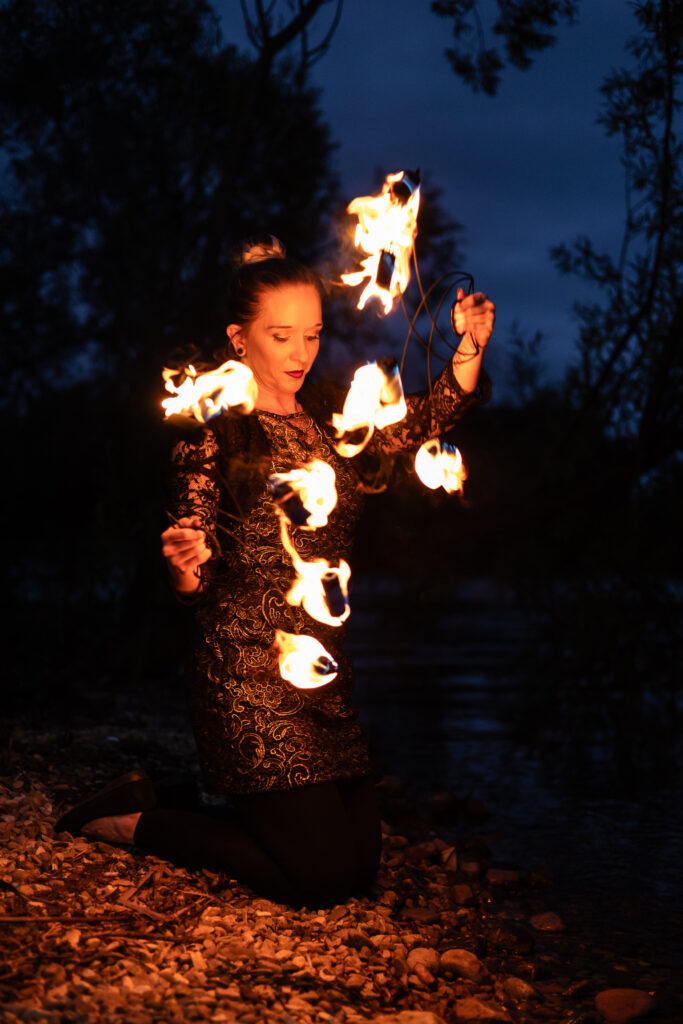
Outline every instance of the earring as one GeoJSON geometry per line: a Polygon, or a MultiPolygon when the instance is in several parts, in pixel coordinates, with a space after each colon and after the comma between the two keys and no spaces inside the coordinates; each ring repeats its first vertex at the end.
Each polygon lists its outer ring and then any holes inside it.
{"type": "Polygon", "coordinates": [[[245,355],[245,350],[244,348],[240,346],[239,348],[235,346],[235,351],[237,355],[237,356],[241,357],[245,355]]]}

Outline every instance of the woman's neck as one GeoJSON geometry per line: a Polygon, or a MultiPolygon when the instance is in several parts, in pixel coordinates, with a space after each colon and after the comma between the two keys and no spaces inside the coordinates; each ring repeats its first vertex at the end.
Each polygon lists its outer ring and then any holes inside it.
{"type": "Polygon", "coordinates": [[[256,410],[259,411],[269,412],[281,415],[291,415],[302,411],[302,407],[298,401],[296,395],[290,394],[281,394],[259,390],[258,398],[256,402],[256,410]]]}

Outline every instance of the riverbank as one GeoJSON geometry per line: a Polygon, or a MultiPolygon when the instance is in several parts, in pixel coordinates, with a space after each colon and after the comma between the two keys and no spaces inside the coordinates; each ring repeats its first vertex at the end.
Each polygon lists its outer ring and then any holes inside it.
{"type": "Polygon", "coordinates": [[[417,803],[400,779],[385,777],[379,785],[385,829],[382,865],[373,894],[328,910],[291,910],[254,896],[233,881],[212,873],[184,871],[134,850],[55,835],[51,826],[62,810],[98,784],[138,765],[157,777],[194,764],[194,753],[180,705],[166,701],[161,710],[129,696],[109,705],[106,725],[93,725],[84,714],[66,727],[15,722],[7,737],[2,795],[2,965],[0,985],[6,1020],[129,1022],[205,1020],[250,1023],[394,1021],[398,1024],[432,1024],[474,1020],[592,1024],[646,1014],[646,1019],[674,1024],[683,1020],[683,1004],[672,967],[651,962],[634,934],[632,955],[614,955],[606,933],[594,934],[590,922],[564,920],[557,912],[551,878],[522,864],[498,863],[487,839],[486,809],[475,801],[444,793],[417,803]],[[459,816],[458,841],[446,840],[438,821],[459,816]],[[629,996],[603,994],[614,989],[631,991],[629,996]]]}

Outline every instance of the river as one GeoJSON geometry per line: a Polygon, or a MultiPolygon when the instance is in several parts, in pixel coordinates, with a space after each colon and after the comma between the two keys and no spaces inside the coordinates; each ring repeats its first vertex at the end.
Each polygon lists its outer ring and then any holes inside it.
{"type": "MultiPolygon", "coordinates": [[[[555,908],[613,944],[617,955],[631,955],[639,942],[651,961],[673,968],[683,963],[683,820],[683,787],[679,770],[682,748],[670,721],[662,722],[660,738],[656,717],[646,716],[627,727],[607,720],[605,706],[592,701],[584,686],[569,711],[565,692],[561,701],[546,658],[539,655],[543,616],[524,607],[515,594],[475,581],[449,593],[427,594],[399,580],[356,580],[349,642],[356,670],[357,701],[381,769],[405,780],[421,796],[441,791],[482,800],[491,815],[482,827],[498,864],[512,864],[525,871],[540,868],[553,878],[555,908]]],[[[472,826],[452,824],[452,837],[472,832],[472,826]]]]}

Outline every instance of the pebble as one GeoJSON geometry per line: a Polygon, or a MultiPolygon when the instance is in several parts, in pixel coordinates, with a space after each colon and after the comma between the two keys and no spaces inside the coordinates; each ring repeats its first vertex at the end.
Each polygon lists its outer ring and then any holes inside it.
{"type": "Polygon", "coordinates": [[[418,1010],[406,1010],[395,1014],[386,1015],[384,1014],[372,1018],[369,1024],[444,1024],[443,1018],[430,1011],[418,1010]]]}
{"type": "Polygon", "coordinates": [[[502,987],[506,995],[519,1002],[528,1002],[538,998],[538,994],[534,988],[525,980],[515,976],[510,975],[504,979],[502,987]]]}
{"type": "Polygon", "coordinates": [[[460,864],[460,869],[467,878],[471,880],[475,880],[480,876],[482,871],[480,863],[475,860],[462,860],[460,864]]]}
{"type": "Polygon", "coordinates": [[[442,973],[448,976],[463,977],[475,981],[479,978],[484,971],[484,966],[476,955],[467,950],[454,948],[443,951],[440,958],[440,968],[442,973]]]}
{"type": "Polygon", "coordinates": [[[452,889],[453,895],[456,903],[462,906],[465,905],[471,905],[476,902],[473,891],[470,884],[455,884],[452,889]]]}
{"type": "Polygon", "coordinates": [[[486,879],[489,884],[496,885],[507,885],[519,883],[520,876],[518,871],[510,869],[489,868],[486,873],[486,879]]]}
{"type": "Polygon", "coordinates": [[[440,910],[433,908],[414,907],[412,908],[407,908],[403,911],[402,915],[405,919],[414,921],[423,924],[430,924],[437,923],[440,919],[440,910]]]}
{"type": "Polygon", "coordinates": [[[654,994],[643,990],[627,988],[606,989],[597,994],[595,1001],[596,1008],[603,1018],[611,1024],[620,1024],[646,1015],[654,1009],[655,1005],[654,994]]]}
{"type": "Polygon", "coordinates": [[[432,975],[438,973],[440,962],[439,954],[436,950],[424,947],[417,947],[410,950],[407,956],[407,965],[409,970],[414,971],[420,976],[420,972],[416,968],[421,967],[427,971],[432,975]]]}
{"type": "Polygon", "coordinates": [[[456,1016],[457,1020],[469,1021],[490,1020],[506,1022],[511,1022],[512,1018],[503,1007],[489,1003],[472,996],[468,996],[461,999],[456,999],[455,1004],[456,1016]]]}
{"type": "Polygon", "coordinates": [[[554,932],[559,932],[565,929],[564,923],[560,917],[552,911],[540,913],[533,915],[530,919],[530,923],[534,929],[539,931],[554,932]]]}
{"type": "Polygon", "coordinates": [[[488,949],[514,953],[524,956],[532,952],[535,944],[533,935],[523,926],[513,921],[501,919],[486,932],[486,945],[488,949]]]}

